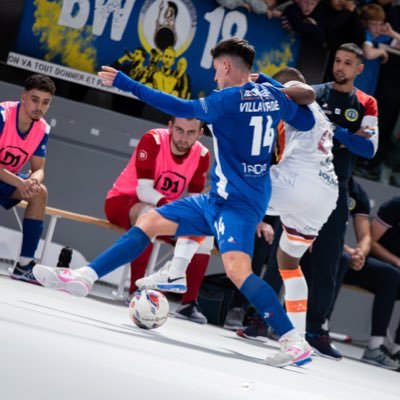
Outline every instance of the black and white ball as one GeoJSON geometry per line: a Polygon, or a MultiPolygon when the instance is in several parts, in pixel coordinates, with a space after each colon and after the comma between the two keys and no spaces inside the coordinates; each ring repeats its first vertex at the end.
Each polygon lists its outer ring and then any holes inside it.
{"type": "Polygon", "coordinates": [[[129,311],[131,319],[138,327],[145,329],[154,329],[163,325],[167,321],[169,310],[169,304],[167,298],[160,292],[153,290],[144,290],[133,296],[129,306],[129,311]]]}

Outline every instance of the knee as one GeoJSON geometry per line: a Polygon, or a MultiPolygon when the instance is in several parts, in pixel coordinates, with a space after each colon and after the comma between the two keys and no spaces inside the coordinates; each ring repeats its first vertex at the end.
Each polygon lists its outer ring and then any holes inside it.
{"type": "Polygon", "coordinates": [[[137,219],[137,224],[142,223],[153,222],[158,220],[156,219],[161,217],[160,216],[157,212],[155,212],[153,208],[144,213],[140,214],[137,219]]]}
{"type": "Polygon", "coordinates": [[[42,184],[41,184],[38,192],[35,196],[29,199],[28,198],[28,203],[33,203],[46,207],[48,198],[48,191],[46,186],[42,184]]]}
{"type": "Polygon", "coordinates": [[[400,286],[400,271],[399,271],[394,268],[389,268],[385,270],[384,279],[384,280],[386,283],[387,284],[397,288],[400,286]]]}
{"type": "Polygon", "coordinates": [[[236,286],[240,288],[248,276],[252,273],[250,259],[247,263],[247,260],[242,260],[241,258],[231,257],[224,257],[224,264],[225,272],[227,276],[236,286]]]}
{"type": "Polygon", "coordinates": [[[135,226],[140,228],[141,229],[150,237],[156,236],[158,232],[158,228],[162,220],[162,217],[158,213],[153,210],[150,210],[144,214],[140,215],[137,220],[135,226]]]}

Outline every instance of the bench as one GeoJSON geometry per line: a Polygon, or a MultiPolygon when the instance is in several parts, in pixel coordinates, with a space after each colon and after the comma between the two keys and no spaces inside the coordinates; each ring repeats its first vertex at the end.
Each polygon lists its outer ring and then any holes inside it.
{"type": "MultiPolygon", "coordinates": [[[[76,213],[48,206],[45,210],[45,214],[51,218],[47,229],[42,253],[39,262],[45,259],[49,246],[52,241],[58,219],[62,218],[93,225],[123,233],[125,232],[125,230],[111,223],[107,220],[83,214],[76,213]]],[[[126,264],[123,268],[117,290],[111,293],[112,297],[118,300],[124,300],[124,289],[129,271],[130,265],[126,264]]],[[[161,242],[156,240],[153,249],[149,262],[147,270],[148,274],[152,273],[155,267],[160,250],[161,242]]],[[[364,289],[354,285],[344,284],[342,287],[362,293],[371,293],[364,289]]],[[[22,201],[18,205],[19,208],[27,209],[27,201],[22,201]]],[[[218,249],[213,248],[211,255],[220,255],[218,249]]]]}

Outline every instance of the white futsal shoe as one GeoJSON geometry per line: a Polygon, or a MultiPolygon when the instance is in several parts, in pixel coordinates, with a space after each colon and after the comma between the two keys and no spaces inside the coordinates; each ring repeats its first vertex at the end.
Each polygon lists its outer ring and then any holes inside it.
{"type": "Polygon", "coordinates": [[[152,289],[177,293],[184,293],[187,291],[186,276],[181,277],[177,277],[171,278],[169,272],[170,260],[164,266],[154,273],[150,275],[143,278],[139,279],[135,282],[137,286],[140,290],[148,289],[152,289]]]}
{"type": "Polygon", "coordinates": [[[280,351],[274,355],[270,356],[265,359],[265,363],[272,366],[279,367],[284,367],[290,365],[294,365],[299,366],[303,365],[312,361],[311,357],[312,349],[308,342],[296,332],[289,335],[280,338],[279,340],[281,347],[280,351]]]}
{"type": "Polygon", "coordinates": [[[80,274],[77,272],[68,268],[54,268],[37,264],[33,269],[33,274],[37,281],[43,286],[47,288],[64,291],[74,295],[82,297],[87,296],[92,289],[94,282],[89,278],[80,274]]]}

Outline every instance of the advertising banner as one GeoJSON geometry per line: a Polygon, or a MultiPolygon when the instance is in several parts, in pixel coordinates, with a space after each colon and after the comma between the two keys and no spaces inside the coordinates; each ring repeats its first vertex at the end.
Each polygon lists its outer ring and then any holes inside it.
{"type": "Polygon", "coordinates": [[[210,50],[221,40],[236,36],[246,38],[255,48],[257,53],[254,70],[271,74],[282,67],[295,65],[298,51],[298,42],[281,28],[281,21],[250,13],[243,8],[228,10],[220,6],[213,0],[175,0],[171,1],[159,0],[33,0],[26,3],[15,48],[9,53],[7,63],[22,68],[91,87],[115,92],[116,90],[102,86],[96,74],[102,65],[110,65],[122,70],[134,79],[160,90],[185,98],[197,98],[208,94],[215,88],[214,75],[210,50]]]}

